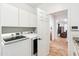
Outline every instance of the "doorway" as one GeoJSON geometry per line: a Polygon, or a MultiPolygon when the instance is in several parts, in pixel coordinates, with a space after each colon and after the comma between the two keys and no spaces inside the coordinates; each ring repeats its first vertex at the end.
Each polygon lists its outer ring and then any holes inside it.
{"type": "Polygon", "coordinates": [[[63,11],[54,12],[56,13],[51,13],[50,18],[50,39],[51,43],[50,44],[50,48],[49,55],[56,56],[67,56],[68,54],[68,46],[67,33],[68,29],[67,31],[68,27],[68,11],[66,10],[61,10],[63,11]]]}

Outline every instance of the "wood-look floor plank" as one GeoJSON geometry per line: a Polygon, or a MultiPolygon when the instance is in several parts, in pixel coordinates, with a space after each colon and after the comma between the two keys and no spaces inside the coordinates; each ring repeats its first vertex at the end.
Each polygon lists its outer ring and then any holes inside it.
{"type": "Polygon", "coordinates": [[[68,43],[66,38],[62,38],[58,37],[60,38],[53,40],[55,41],[51,41],[50,46],[49,56],[67,56],[68,54],[68,43]]]}

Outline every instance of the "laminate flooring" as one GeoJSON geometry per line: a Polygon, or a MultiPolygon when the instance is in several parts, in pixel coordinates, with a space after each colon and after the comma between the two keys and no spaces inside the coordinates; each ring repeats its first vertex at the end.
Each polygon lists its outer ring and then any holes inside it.
{"type": "Polygon", "coordinates": [[[68,56],[68,43],[66,38],[60,38],[59,36],[59,38],[52,41],[51,40],[49,53],[48,55],[51,56],[68,56]]]}

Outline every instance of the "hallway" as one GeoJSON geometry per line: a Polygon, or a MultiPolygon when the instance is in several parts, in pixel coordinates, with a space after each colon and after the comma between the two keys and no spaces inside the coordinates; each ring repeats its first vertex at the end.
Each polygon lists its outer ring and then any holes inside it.
{"type": "Polygon", "coordinates": [[[54,41],[51,41],[50,46],[49,56],[67,56],[68,54],[68,46],[67,39],[65,38],[57,38],[59,39],[55,39],[54,41]]]}

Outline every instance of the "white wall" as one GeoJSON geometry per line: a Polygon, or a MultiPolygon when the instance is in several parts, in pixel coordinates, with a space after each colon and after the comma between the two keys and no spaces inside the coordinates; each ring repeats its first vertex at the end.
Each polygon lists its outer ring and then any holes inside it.
{"type": "MultiPolygon", "coordinates": [[[[1,25],[0,26],[0,57],[1,55],[1,25]]],[[[1,8],[0,9],[0,17],[1,19],[1,8]]],[[[1,24],[1,20],[0,19],[0,24],[1,24]]],[[[1,4],[0,6],[1,7],[1,4]]]]}
{"type": "Polygon", "coordinates": [[[54,22],[54,16],[52,15],[50,15],[50,30],[52,33],[52,39],[53,41],[55,37],[55,33],[54,22]],[[52,26],[52,31],[51,29],[52,26]]]}
{"type": "MultiPolygon", "coordinates": [[[[1,25],[0,26],[0,57],[1,55],[1,25]]],[[[0,24],[1,24],[1,20],[0,19],[0,24]]],[[[0,10],[1,10],[1,9],[0,8],[0,10]]],[[[1,14],[0,13],[0,15],[1,15],[1,14]]],[[[1,18],[1,17],[0,16],[0,18],[1,18]]]]}
{"type": "MultiPolygon", "coordinates": [[[[49,4],[43,4],[38,7],[46,11],[47,11],[48,14],[56,12],[67,9],[68,11],[68,37],[67,35],[68,39],[67,37],[68,41],[68,49],[69,53],[68,51],[69,55],[73,55],[73,45],[72,47],[73,43],[71,33],[70,27],[73,25],[79,25],[79,4],[73,3],[74,4],[68,3],[49,3],[51,4],[47,3],[49,4]]],[[[77,35],[79,35],[78,33],[77,35]]]]}

